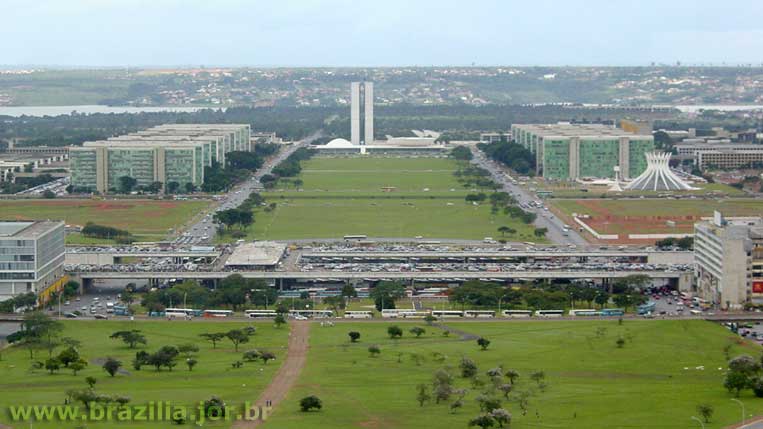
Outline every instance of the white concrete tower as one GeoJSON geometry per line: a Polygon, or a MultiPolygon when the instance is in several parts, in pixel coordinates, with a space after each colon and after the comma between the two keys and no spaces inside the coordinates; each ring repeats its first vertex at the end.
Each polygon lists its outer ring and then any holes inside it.
{"type": "Polygon", "coordinates": [[[360,82],[352,82],[351,85],[351,143],[354,145],[360,145],[360,82]]]}
{"type": "Polygon", "coordinates": [[[372,145],[374,141],[374,116],[373,112],[374,96],[373,82],[364,82],[364,95],[363,93],[364,101],[364,145],[372,145]]]}

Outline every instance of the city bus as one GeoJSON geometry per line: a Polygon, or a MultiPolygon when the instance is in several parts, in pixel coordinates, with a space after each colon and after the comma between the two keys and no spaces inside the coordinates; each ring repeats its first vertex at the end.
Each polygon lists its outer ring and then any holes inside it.
{"type": "Polygon", "coordinates": [[[433,310],[431,314],[435,317],[438,318],[453,318],[464,317],[464,313],[463,311],[451,310],[433,310]]]}
{"type": "Polygon", "coordinates": [[[275,310],[246,310],[245,313],[246,317],[251,318],[275,318],[277,314],[275,310]]]}
{"type": "Polygon", "coordinates": [[[310,318],[329,318],[333,317],[333,311],[329,310],[289,310],[289,316],[295,318],[293,317],[300,316],[310,318]]]}
{"type": "Polygon", "coordinates": [[[163,314],[167,317],[191,317],[198,316],[202,315],[202,311],[194,309],[172,308],[166,308],[163,314]]]}
{"type": "Polygon", "coordinates": [[[404,318],[407,314],[414,315],[416,312],[416,310],[411,308],[412,309],[383,309],[381,313],[383,318],[404,318]]]}
{"type": "Polygon", "coordinates": [[[638,315],[644,315],[649,314],[654,312],[656,307],[656,303],[652,301],[646,303],[639,306],[638,305],[637,311],[638,315]]]}
{"type": "Polygon", "coordinates": [[[561,310],[536,310],[534,314],[536,318],[537,317],[551,318],[552,317],[562,317],[565,311],[561,310]]]}
{"type": "Polygon", "coordinates": [[[495,316],[495,311],[491,310],[468,310],[464,311],[464,317],[481,318],[494,318],[495,316]]]}
{"type": "Polygon", "coordinates": [[[369,319],[373,318],[373,312],[371,311],[345,311],[344,314],[344,318],[351,319],[369,319]]]}
{"type": "Polygon", "coordinates": [[[601,313],[602,316],[623,316],[625,313],[623,309],[616,308],[612,308],[610,309],[602,309],[600,313],[601,313]]]}
{"type": "Polygon", "coordinates": [[[568,312],[569,316],[595,316],[600,314],[595,310],[591,309],[573,309],[568,312]]]}
{"type": "Polygon", "coordinates": [[[345,235],[344,238],[344,240],[367,240],[367,235],[345,235]]]}
{"type": "Polygon", "coordinates": [[[203,317],[207,318],[220,317],[231,317],[234,315],[233,311],[229,310],[204,310],[203,315],[203,317]]]}
{"type": "Polygon", "coordinates": [[[515,318],[528,318],[532,316],[533,312],[530,310],[503,310],[502,313],[504,317],[515,318]]]}

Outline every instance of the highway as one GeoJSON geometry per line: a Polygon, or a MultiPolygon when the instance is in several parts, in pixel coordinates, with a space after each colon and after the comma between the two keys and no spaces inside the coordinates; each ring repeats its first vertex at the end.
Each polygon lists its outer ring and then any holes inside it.
{"type": "MultiPolygon", "coordinates": [[[[529,203],[537,200],[532,195],[519,186],[512,183],[506,176],[507,172],[504,167],[489,159],[474,145],[469,145],[473,155],[472,163],[490,172],[494,181],[502,185],[504,191],[513,195],[517,202],[529,207],[529,203]]],[[[572,228],[565,234],[564,231],[564,222],[549,211],[541,209],[529,208],[524,210],[536,213],[537,217],[535,223],[536,228],[548,228],[547,238],[554,243],[564,245],[584,246],[588,245],[587,241],[572,228]]]]}
{"type": "MultiPolygon", "coordinates": [[[[251,178],[236,186],[226,194],[216,207],[215,211],[219,211],[237,207],[243,203],[253,191],[263,188],[259,181],[261,177],[272,172],[272,169],[279,164],[295,151],[299,148],[310,144],[312,141],[321,136],[321,131],[317,131],[306,138],[282,149],[273,157],[266,160],[262,167],[255,172],[251,178]]],[[[214,212],[209,212],[194,224],[187,228],[185,232],[175,240],[175,244],[208,244],[213,242],[217,231],[216,225],[213,218],[214,212]]]]}

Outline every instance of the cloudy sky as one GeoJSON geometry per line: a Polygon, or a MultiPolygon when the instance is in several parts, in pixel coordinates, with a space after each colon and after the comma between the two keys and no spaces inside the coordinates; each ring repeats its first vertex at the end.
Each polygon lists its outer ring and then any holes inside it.
{"type": "Polygon", "coordinates": [[[647,65],[651,63],[763,63],[763,1],[753,0],[247,0],[0,0],[0,65],[135,66],[212,65],[287,66],[512,65],[647,65]]]}

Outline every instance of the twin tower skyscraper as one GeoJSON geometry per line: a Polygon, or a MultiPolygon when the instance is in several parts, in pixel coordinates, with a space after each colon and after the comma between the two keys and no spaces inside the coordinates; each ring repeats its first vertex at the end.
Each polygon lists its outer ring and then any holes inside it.
{"type": "Polygon", "coordinates": [[[374,141],[373,90],[373,82],[351,82],[351,143],[354,145],[372,145],[374,141]],[[364,106],[364,113],[361,117],[361,102],[364,106]],[[364,129],[364,138],[361,140],[361,129],[364,129]]]}

